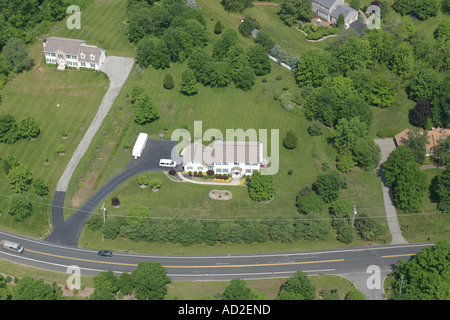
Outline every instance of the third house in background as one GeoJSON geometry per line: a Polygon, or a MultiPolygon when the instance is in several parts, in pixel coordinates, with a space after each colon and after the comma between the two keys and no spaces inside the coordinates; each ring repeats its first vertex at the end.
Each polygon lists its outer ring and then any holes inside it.
{"type": "Polygon", "coordinates": [[[48,37],[43,43],[43,50],[48,64],[57,64],[59,69],[64,69],[67,65],[68,67],[85,68],[99,70],[105,58],[105,50],[92,45],[87,45],[86,41],[74,39],[54,37],[48,37]]]}

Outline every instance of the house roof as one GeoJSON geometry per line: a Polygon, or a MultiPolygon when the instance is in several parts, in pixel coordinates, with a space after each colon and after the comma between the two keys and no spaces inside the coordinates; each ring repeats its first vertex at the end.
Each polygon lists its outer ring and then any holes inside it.
{"type": "Polygon", "coordinates": [[[320,5],[328,9],[330,9],[333,4],[337,1],[339,0],[315,0],[313,1],[320,5]]]}
{"type": "Polygon", "coordinates": [[[249,163],[260,163],[262,159],[262,155],[260,155],[260,142],[244,141],[231,141],[215,140],[212,146],[212,157],[215,162],[226,162],[249,163]]]}
{"type": "Polygon", "coordinates": [[[61,51],[65,54],[76,55],[78,56],[82,53],[85,55],[85,59],[79,57],[79,61],[89,63],[99,63],[100,57],[101,54],[104,50],[95,46],[85,44],[85,40],[72,39],[68,38],[52,37],[48,37],[44,42],[44,52],[54,52],[61,51]],[[91,59],[91,54],[94,54],[94,59],[91,59]]]}
{"type": "Polygon", "coordinates": [[[99,62],[100,56],[103,50],[97,47],[93,46],[82,45],[81,47],[80,45],[80,56],[79,61],[80,61],[88,63],[97,63],[99,62]],[[86,56],[83,60],[81,57],[81,52],[82,53],[86,56]],[[91,53],[94,57],[94,59],[91,59],[91,53]]]}
{"type": "MultiPolygon", "coordinates": [[[[434,128],[436,129],[428,130],[427,134],[427,138],[428,142],[426,146],[426,150],[431,150],[435,148],[438,144],[438,140],[444,139],[450,136],[450,129],[440,128],[434,128]]],[[[409,127],[398,134],[394,137],[394,141],[398,145],[396,146],[405,145],[406,141],[409,139],[408,134],[410,131],[409,127]]],[[[420,133],[423,134],[424,130],[420,130],[420,133]]]]}
{"type": "Polygon", "coordinates": [[[356,10],[346,5],[337,5],[336,7],[330,14],[331,17],[336,19],[337,20],[340,14],[343,14],[344,18],[347,18],[348,15],[353,12],[357,12],[356,10]]]}
{"type": "Polygon", "coordinates": [[[200,141],[195,141],[183,150],[183,164],[185,165],[194,161],[202,164],[206,166],[219,162],[240,163],[262,163],[261,142],[243,141],[231,141],[215,140],[210,146],[204,146],[200,141]]]}
{"type": "Polygon", "coordinates": [[[80,46],[85,43],[85,40],[81,40],[65,38],[53,37],[48,37],[44,42],[44,51],[51,52],[55,52],[59,50],[63,51],[65,54],[69,54],[78,55],[80,46]]]}
{"type": "Polygon", "coordinates": [[[205,147],[202,143],[198,141],[194,141],[193,143],[184,148],[182,152],[183,160],[184,165],[194,162],[205,165],[213,165],[211,157],[211,152],[210,147],[205,147]]]}

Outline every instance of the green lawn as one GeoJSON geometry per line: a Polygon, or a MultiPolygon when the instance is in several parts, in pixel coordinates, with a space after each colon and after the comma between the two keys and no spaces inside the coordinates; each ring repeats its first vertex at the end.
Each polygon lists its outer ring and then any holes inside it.
{"type": "MultiPolygon", "coordinates": [[[[181,281],[179,282],[173,282],[168,285],[168,291],[165,300],[213,300],[222,294],[230,281],[181,281]]],[[[309,276],[311,282],[316,288],[316,299],[319,299],[320,290],[336,290],[341,300],[345,298],[346,294],[356,287],[348,280],[342,277],[330,275],[324,275],[320,276],[309,276]]],[[[267,300],[274,300],[277,296],[281,286],[287,279],[262,279],[260,280],[245,280],[249,287],[266,296],[267,300]]]]}
{"type": "Polygon", "coordinates": [[[33,214],[22,223],[15,222],[7,212],[8,197],[13,194],[7,177],[3,169],[0,170],[0,201],[1,209],[0,224],[3,230],[13,230],[18,233],[36,236],[43,235],[49,231],[50,206],[57,182],[71,157],[95,115],[109,84],[106,74],[95,72],[87,72],[67,70],[59,71],[53,65],[46,65],[43,60],[42,45],[39,41],[32,46],[30,55],[34,58],[35,65],[32,70],[20,74],[3,88],[0,92],[3,98],[3,102],[0,108],[2,114],[12,114],[17,121],[27,116],[33,116],[40,126],[41,132],[37,138],[30,140],[20,140],[13,144],[0,143],[0,158],[5,159],[11,154],[15,155],[20,163],[28,167],[34,178],[42,178],[49,187],[50,194],[41,199],[31,189],[25,193],[33,201],[33,214]],[[56,153],[56,147],[63,143],[67,151],[65,155],[61,156],[56,153]],[[68,135],[67,140],[61,137],[64,130],[68,135]],[[43,163],[48,159],[48,164],[43,163]]]}
{"type": "Polygon", "coordinates": [[[123,23],[126,17],[126,5],[127,1],[121,0],[94,0],[81,12],[81,29],[68,29],[66,25],[66,18],[56,24],[58,30],[52,29],[48,36],[63,37],[86,40],[88,45],[96,45],[106,50],[106,56],[115,56],[134,57],[134,52],[133,45],[129,43],[123,23]]]}

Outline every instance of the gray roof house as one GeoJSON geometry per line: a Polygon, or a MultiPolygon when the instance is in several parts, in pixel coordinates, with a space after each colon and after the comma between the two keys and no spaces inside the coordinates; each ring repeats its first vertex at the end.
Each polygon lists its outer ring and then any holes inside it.
{"type": "Polygon", "coordinates": [[[224,174],[230,174],[233,176],[241,176],[244,174],[249,175],[256,171],[259,171],[262,163],[265,163],[263,157],[263,145],[261,141],[230,141],[216,140],[208,146],[203,145],[200,141],[196,141],[184,148],[181,154],[183,157],[182,166],[185,171],[198,171],[205,172],[212,169],[215,173],[224,174]]]}
{"type": "Polygon", "coordinates": [[[55,37],[48,37],[43,43],[43,50],[48,64],[57,64],[59,69],[64,69],[66,66],[80,68],[78,67],[89,68],[99,70],[105,58],[105,50],[92,45],[87,45],[86,41],[74,39],[55,37]]]}
{"type": "Polygon", "coordinates": [[[336,23],[338,18],[340,14],[343,14],[345,22],[346,28],[352,23],[357,20],[358,16],[358,12],[354,9],[345,4],[344,5],[344,0],[313,0],[312,5],[312,10],[316,13],[318,17],[332,23],[336,23]]]}

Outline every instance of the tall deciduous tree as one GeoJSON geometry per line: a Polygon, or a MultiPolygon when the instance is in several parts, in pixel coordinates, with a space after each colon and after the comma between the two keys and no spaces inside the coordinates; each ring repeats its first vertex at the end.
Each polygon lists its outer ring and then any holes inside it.
{"type": "Polygon", "coordinates": [[[300,61],[294,72],[294,76],[297,82],[300,87],[308,86],[317,87],[321,85],[324,78],[328,75],[329,67],[329,61],[330,57],[329,53],[322,50],[316,49],[309,49],[300,55],[300,61]]]}
{"type": "Polygon", "coordinates": [[[395,299],[420,300],[448,300],[450,297],[450,274],[448,271],[450,267],[450,245],[445,241],[441,241],[432,246],[425,247],[421,252],[408,261],[400,260],[391,275],[396,280],[393,284],[394,292],[398,293],[401,285],[402,287],[402,294],[395,297],[395,299]]]}
{"type": "Polygon", "coordinates": [[[154,103],[152,99],[148,94],[144,92],[139,95],[136,100],[134,104],[134,110],[135,122],[139,124],[145,124],[157,120],[159,117],[159,111],[157,107],[154,103]]]}
{"type": "Polygon", "coordinates": [[[444,212],[450,211],[450,168],[447,166],[443,173],[437,176],[433,180],[433,191],[436,195],[436,199],[435,199],[438,204],[438,209],[444,212]]]}
{"type": "Polygon", "coordinates": [[[220,37],[215,43],[213,47],[213,58],[217,61],[221,61],[226,55],[230,47],[237,43],[238,35],[236,31],[233,29],[229,28],[224,31],[220,37]]]}
{"type": "Polygon", "coordinates": [[[10,182],[11,186],[11,188],[17,192],[23,192],[28,190],[32,181],[32,176],[28,169],[23,165],[19,165],[14,167],[9,171],[8,178],[10,182]]]}
{"type": "Polygon", "coordinates": [[[146,262],[140,262],[132,273],[133,280],[135,289],[134,293],[137,298],[141,300],[163,300],[167,293],[167,286],[171,281],[167,275],[166,271],[162,265],[157,262],[150,261],[146,262]]]}
{"type": "Polygon", "coordinates": [[[297,271],[294,275],[289,277],[281,287],[280,291],[277,297],[277,300],[315,300],[315,295],[316,289],[309,279],[306,273],[301,271],[297,271]]]}
{"type": "Polygon", "coordinates": [[[411,72],[414,63],[413,52],[412,48],[408,42],[402,42],[396,47],[390,60],[389,61],[389,67],[392,72],[404,78],[408,76],[411,72]]]}
{"type": "Polygon", "coordinates": [[[386,179],[386,185],[390,186],[394,186],[397,180],[406,164],[410,162],[414,162],[413,152],[405,146],[401,145],[391,152],[388,158],[383,165],[383,172],[386,179]]]}
{"type": "Polygon", "coordinates": [[[432,69],[426,68],[420,70],[411,80],[408,87],[408,97],[412,100],[416,101],[420,98],[426,99],[432,101],[436,94],[438,90],[440,82],[438,73],[432,69]]]}
{"type": "Polygon", "coordinates": [[[417,163],[413,162],[408,162],[405,166],[397,178],[393,191],[395,204],[397,208],[406,212],[417,212],[420,210],[423,203],[425,193],[427,190],[427,180],[426,173],[422,171],[417,163]]]}
{"type": "Polygon", "coordinates": [[[13,298],[13,300],[60,300],[62,295],[62,290],[58,287],[53,287],[49,284],[45,283],[43,279],[36,280],[27,275],[23,277],[15,287],[13,298]]]}
{"type": "Polygon", "coordinates": [[[388,77],[384,76],[380,76],[374,81],[371,96],[371,103],[376,106],[384,108],[391,106],[395,101],[395,87],[388,77]]]}
{"type": "Polygon", "coordinates": [[[40,128],[37,122],[34,117],[30,116],[29,116],[19,121],[18,127],[21,137],[26,139],[29,138],[34,138],[38,136],[40,132],[40,128]]]}
{"type": "Polygon", "coordinates": [[[241,12],[252,5],[252,1],[250,0],[222,0],[221,3],[222,5],[226,11],[235,12],[241,12]]]}
{"type": "Polygon", "coordinates": [[[312,4],[312,0],[284,0],[280,5],[280,9],[278,14],[283,22],[289,26],[296,25],[298,20],[305,21],[309,21],[313,17],[312,4]]]}
{"type": "Polygon", "coordinates": [[[27,70],[33,65],[33,60],[28,55],[27,49],[23,40],[16,38],[10,38],[6,43],[2,50],[2,58],[6,67],[10,72],[17,73],[22,71],[27,70]]]}
{"type": "Polygon", "coordinates": [[[264,48],[259,44],[255,44],[250,47],[247,52],[249,59],[249,65],[254,71],[257,76],[260,76],[268,74],[271,72],[271,63],[264,48]]]}
{"type": "Polygon", "coordinates": [[[316,180],[313,185],[314,190],[321,196],[325,203],[329,203],[334,201],[338,198],[340,190],[347,187],[347,184],[345,180],[338,172],[333,170],[329,170],[329,171],[319,174],[316,180]]]}
{"type": "Polygon", "coordinates": [[[8,212],[16,221],[20,221],[21,222],[27,218],[31,214],[32,210],[32,205],[30,201],[25,195],[20,194],[16,194],[10,197],[10,199],[8,212]]]}

